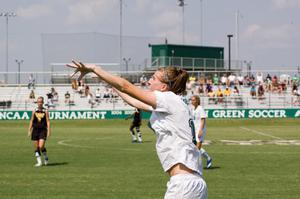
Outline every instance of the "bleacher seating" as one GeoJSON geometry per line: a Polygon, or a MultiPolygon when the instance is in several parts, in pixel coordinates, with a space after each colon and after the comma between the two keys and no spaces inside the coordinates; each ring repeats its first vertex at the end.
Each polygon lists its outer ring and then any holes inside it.
{"type": "MultiPolygon", "coordinates": [[[[119,97],[106,99],[102,97],[106,88],[105,85],[99,84],[89,84],[90,90],[95,97],[95,91],[99,88],[102,95],[99,101],[83,96],[71,88],[71,85],[54,85],[37,85],[34,91],[35,95],[35,99],[39,96],[43,96],[45,100],[45,105],[47,105],[47,95],[51,90],[52,86],[55,89],[59,96],[58,100],[53,102],[53,106],[49,104],[49,109],[60,110],[88,110],[93,109],[102,110],[133,109],[128,105],[119,97]],[[71,94],[70,103],[65,104],[65,94],[67,91],[71,94]]],[[[227,98],[224,98],[222,103],[215,103],[209,100],[209,98],[201,95],[201,103],[204,108],[208,109],[231,108],[289,108],[299,106],[292,103],[291,87],[283,93],[266,93],[263,99],[259,100],[250,96],[249,87],[240,87],[240,94],[236,96],[231,96],[227,98]]],[[[0,87],[0,102],[6,102],[5,106],[0,106],[1,109],[19,110],[32,110],[36,105],[33,100],[29,99],[30,90],[25,86],[17,86],[12,87],[0,87]]],[[[189,91],[187,95],[191,95],[191,91],[189,91]]]]}

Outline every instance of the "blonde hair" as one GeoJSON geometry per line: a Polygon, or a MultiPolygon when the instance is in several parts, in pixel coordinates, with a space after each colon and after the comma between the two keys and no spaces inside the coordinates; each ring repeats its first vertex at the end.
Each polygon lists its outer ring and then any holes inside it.
{"type": "Polygon", "coordinates": [[[194,97],[196,101],[198,106],[200,105],[200,97],[198,95],[194,95],[191,97],[194,97]]]}
{"type": "Polygon", "coordinates": [[[185,70],[171,66],[167,66],[169,67],[160,68],[159,71],[163,72],[163,79],[162,81],[168,85],[170,91],[174,92],[176,94],[181,94],[185,92],[186,88],[186,83],[189,77],[188,73],[185,70]]]}

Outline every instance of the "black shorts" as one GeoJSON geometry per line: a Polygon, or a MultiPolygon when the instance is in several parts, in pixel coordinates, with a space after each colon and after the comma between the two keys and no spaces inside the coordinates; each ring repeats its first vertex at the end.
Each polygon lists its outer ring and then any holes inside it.
{"type": "Polygon", "coordinates": [[[35,140],[34,141],[42,139],[45,140],[47,139],[47,129],[43,128],[44,129],[33,128],[32,133],[31,140],[35,140]]]}

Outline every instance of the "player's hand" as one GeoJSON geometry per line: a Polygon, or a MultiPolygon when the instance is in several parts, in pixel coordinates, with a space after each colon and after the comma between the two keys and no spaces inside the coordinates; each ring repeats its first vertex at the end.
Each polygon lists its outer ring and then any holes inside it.
{"type": "Polygon", "coordinates": [[[51,135],[51,132],[49,130],[47,133],[47,137],[48,139],[51,135]]]}
{"type": "Polygon", "coordinates": [[[30,137],[31,137],[31,130],[28,130],[28,132],[27,136],[30,137]]]}
{"type": "Polygon", "coordinates": [[[79,72],[80,72],[80,76],[79,76],[78,80],[80,80],[87,74],[91,72],[95,72],[94,71],[97,66],[94,64],[84,64],[81,62],[76,61],[72,60],[72,63],[68,64],[65,65],[67,66],[75,69],[74,73],[70,76],[72,77],[79,72]]]}
{"type": "Polygon", "coordinates": [[[201,142],[197,142],[196,145],[199,150],[202,148],[202,143],[201,142]]]}

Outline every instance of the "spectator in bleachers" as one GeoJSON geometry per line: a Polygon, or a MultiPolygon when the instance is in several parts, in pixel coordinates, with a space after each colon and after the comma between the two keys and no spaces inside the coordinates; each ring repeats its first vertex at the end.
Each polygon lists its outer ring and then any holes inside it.
{"type": "Polygon", "coordinates": [[[35,100],[35,95],[34,90],[31,90],[30,94],[29,95],[29,100],[30,102],[34,102],[35,100]]]}
{"type": "Polygon", "coordinates": [[[282,92],[286,92],[287,88],[287,80],[282,80],[284,81],[280,82],[280,94],[282,92]]]}
{"type": "Polygon", "coordinates": [[[208,103],[212,102],[215,103],[217,102],[215,98],[215,94],[213,90],[211,90],[211,91],[207,93],[208,99],[208,103]]]}
{"type": "Polygon", "coordinates": [[[148,81],[146,76],[144,75],[143,74],[140,78],[140,83],[142,87],[145,87],[147,83],[147,81],[148,81]]]}
{"type": "Polygon", "coordinates": [[[227,81],[228,81],[226,73],[225,75],[224,73],[220,80],[222,85],[225,86],[227,85],[227,81]]]}
{"type": "Polygon", "coordinates": [[[253,84],[250,89],[250,95],[252,98],[256,98],[256,86],[253,84]]]}
{"type": "Polygon", "coordinates": [[[83,97],[85,96],[85,92],[84,92],[85,90],[85,86],[83,80],[79,80],[81,81],[78,81],[78,92],[82,98],[83,97]]]}
{"type": "Polygon", "coordinates": [[[293,90],[292,97],[292,105],[300,105],[300,92],[297,90],[293,90]]]}
{"type": "Polygon", "coordinates": [[[299,77],[295,74],[294,75],[291,80],[291,81],[297,85],[298,85],[299,81],[299,77]]]}
{"type": "Polygon", "coordinates": [[[272,91],[274,92],[278,91],[279,83],[278,84],[278,79],[276,75],[275,74],[272,78],[272,91]]]}
{"type": "Polygon", "coordinates": [[[236,78],[236,76],[235,75],[231,73],[228,77],[229,87],[230,87],[234,86],[236,78]]]}
{"type": "Polygon", "coordinates": [[[211,84],[207,84],[206,87],[205,91],[206,93],[206,94],[211,91],[213,90],[212,85],[211,84]]]}
{"type": "Polygon", "coordinates": [[[271,92],[272,90],[272,79],[269,73],[266,78],[266,90],[267,92],[271,92]]]}
{"type": "Polygon", "coordinates": [[[263,100],[265,98],[264,95],[265,90],[264,89],[263,83],[260,83],[258,87],[257,94],[258,92],[258,100],[263,100]]]}
{"type": "Polygon", "coordinates": [[[233,90],[233,94],[236,96],[237,96],[241,93],[240,92],[237,86],[235,85],[233,90]]]}
{"type": "Polygon", "coordinates": [[[298,91],[298,87],[296,83],[294,81],[292,84],[292,94],[293,94],[295,90],[297,92],[298,91]]]}
{"type": "Polygon", "coordinates": [[[110,95],[109,90],[110,89],[106,88],[103,94],[103,98],[107,100],[105,100],[107,103],[110,98],[110,95]]]}
{"type": "Polygon", "coordinates": [[[201,86],[201,84],[204,85],[206,84],[206,80],[204,76],[202,76],[204,75],[200,76],[199,81],[198,81],[201,86]]]}
{"type": "Polygon", "coordinates": [[[248,75],[244,76],[243,80],[244,78],[244,85],[248,87],[248,85],[249,87],[251,83],[250,82],[250,77],[251,76],[248,75]]]}
{"type": "Polygon", "coordinates": [[[259,84],[264,82],[263,79],[263,74],[260,72],[258,72],[256,76],[256,81],[258,85],[259,85],[259,84]]]}
{"type": "Polygon", "coordinates": [[[51,91],[51,93],[53,97],[52,96],[52,101],[56,103],[58,103],[58,101],[59,97],[57,92],[52,86],[51,91]]]}
{"type": "Polygon", "coordinates": [[[53,96],[51,92],[50,92],[46,94],[47,98],[47,104],[44,104],[49,107],[47,108],[54,107],[53,100],[53,96]]]}
{"type": "Polygon", "coordinates": [[[89,97],[88,96],[90,93],[90,87],[87,85],[85,85],[84,93],[85,97],[89,97]]]}
{"type": "Polygon", "coordinates": [[[267,74],[266,81],[269,81],[267,80],[272,81],[272,78],[270,74],[267,74]]]}
{"type": "Polygon", "coordinates": [[[223,101],[224,95],[222,91],[221,87],[219,87],[216,95],[218,100],[216,100],[220,103],[224,102],[223,101]]]}
{"type": "Polygon", "coordinates": [[[244,83],[244,78],[240,73],[237,77],[237,79],[239,86],[242,86],[244,83]]]}
{"type": "Polygon", "coordinates": [[[213,81],[214,86],[215,85],[219,85],[219,78],[217,74],[214,74],[213,81]]]}
{"type": "Polygon", "coordinates": [[[91,106],[91,108],[94,108],[94,106],[96,103],[94,98],[94,94],[93,96],[92,92],[89,92],[87,96],[88,102],[91,106]]]}
{"type": "Polygon", "coordinates": [[[256,85],[256,81],[254,75],[252,74],[249,79],[250,86],[255,85],[256,85]]]}
{"type": "Polygon", "coordinates": [[[224,95],[225,97],[229,97],[231,94],[231,89],[227,86],[224,91],[224,95]]]}
{"type": "Polygon", "coordinates": [[[203,95],[204,93],[204,88],[203,84],[200,84],[198,88],[198,91],[197,91],[199,95],[203,95]]]}
{"type": "Polygon", "coordinates": [[[70,104],[70,97],[71,97],[69,92],[68,90],[65,94],[65,104],[68,105],[70,104]]]}
{"type": "Polygon", "coordinates": [[[101,93],[100,88],[97,88],[96,92],[95,93],[95,99],[96,97],[95,101],[99,103],[101,100],[101,93]]]}
{"type": "Polygon", "coordinates": [[[30,74],[28,81],[28,89],[32,89],[30,88],[35,89],[35,77],[34,79],[33,74],[30,74]]]}

